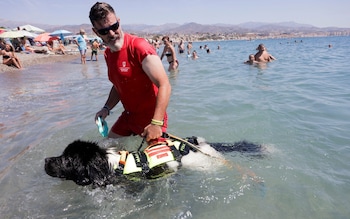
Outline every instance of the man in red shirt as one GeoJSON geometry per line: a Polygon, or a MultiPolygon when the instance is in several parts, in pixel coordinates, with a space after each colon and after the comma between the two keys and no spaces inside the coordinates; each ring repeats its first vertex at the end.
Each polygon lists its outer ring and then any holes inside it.
{"type": "Polygon", "coordinates": [[[96,113],[96,117],[102,117],[103,119],[109,115],[109,111],[120,101],[123,105],[125,111],[121,115],[112,128],[108,135],[111,139],[136,134],[146,137],[147,143],[162,136],[162,132],[166,132],[167,124],[167,115],[166,111],[171,93],[171,86],[161,61],[153,47],[145,39],[136,37],[122,31],[120,24],[120,18],[116,16],[114,10],[108,3],[97,3],[91,7],[89,18],[93,26],[93,31],[100,37],[108,47],[104,54],[108,69],[108,76],[113,85],[105,105],[100,111],[96,113]]]}

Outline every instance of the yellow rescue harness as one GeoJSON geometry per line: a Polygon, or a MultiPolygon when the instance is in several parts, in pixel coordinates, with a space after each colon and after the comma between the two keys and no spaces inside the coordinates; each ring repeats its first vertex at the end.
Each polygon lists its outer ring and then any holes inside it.
{"type": "Polygon", "coordinates": [[[118,163],[113,167],[116,172],[120,174],[127,175],[136,173],[140,173],[145,177],[149,171],[156,167],[160,167],[168,162],[175,161],[175,160],[179,161],[183,155],[188,154],[190,149],[186,143],[176,140],[167,140],[164,142],[159,142],[155,144],[149,146],[143,151],[136,151],[132,152],[124,151],[119,151],[120,159],[118,163]]]}

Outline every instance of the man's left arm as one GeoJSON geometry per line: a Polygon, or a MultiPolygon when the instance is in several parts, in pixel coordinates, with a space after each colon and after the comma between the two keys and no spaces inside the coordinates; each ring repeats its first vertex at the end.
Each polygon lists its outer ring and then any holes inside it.
{"type": "MultiPolygon", "coordinates": [[[[143,69],[150,79],[158,88],[157,102],[153,118],[155,120],[163,121],[164,117],[169,101],[171,93],[171,86],[169,80],[162,63],[160,59],[157,55],[147,55],[142,62],[142,67],[143,69]]],[[[159,138],[161,134],[161,128],[158,128],[157,133],[143,133],[147,135],[147,140],[159,138]],[[160,129],[160,134],[159,132],[160,129]]]]}

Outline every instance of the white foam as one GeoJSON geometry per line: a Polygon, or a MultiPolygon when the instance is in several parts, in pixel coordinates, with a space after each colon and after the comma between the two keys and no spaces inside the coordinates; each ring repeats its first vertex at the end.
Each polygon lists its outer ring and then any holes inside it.
{"type": "Polygon", "coordinates": [[[198,141],[199,144],[198,147],[201,150],[196,152],[190,151],[188,155],[184,156],[181,161],[184,168],[194,169],[195,170],[206,171],[215,170],[219,167],[222,166],[225,160],[223,156],[217,151],[209,145],[201,138],[199,138],[198,141]]]}

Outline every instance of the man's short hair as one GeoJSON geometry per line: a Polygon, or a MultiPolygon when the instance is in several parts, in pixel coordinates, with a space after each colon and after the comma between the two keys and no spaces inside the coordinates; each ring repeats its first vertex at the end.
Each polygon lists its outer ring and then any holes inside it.
{"type": "Polygon", "coordinates": [[[90,10],[89,17],[92,25],[94,25],[94,22],[99,21],[106,18],[109,13],[111,13],[115,14],[115,12],[111,5],[107,4],[109,3],[101,2],[96,2],[91,8],[90,10]]]}

